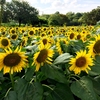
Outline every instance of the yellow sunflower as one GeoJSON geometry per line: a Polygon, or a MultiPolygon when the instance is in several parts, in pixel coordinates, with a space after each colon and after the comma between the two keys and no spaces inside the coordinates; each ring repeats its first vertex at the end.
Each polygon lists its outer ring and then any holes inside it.
{"type": "Polygon", "coordinates": [[[10,28],[9,32],[10,30],[10,34],[15,34],[16,32],[16,28],[10,28]]]}
{"type": "Polygon", "coordinates": [[[34,35],[35,33],[36,32],[32,29],[31,28],[28,32],[28,36],[30,37],[34,35]]]}
{"type": "Polygon", "coordinates": [[[51,45],[52,44],[50,38],[46,36],[42,37],[41,37],[39,41],[39,42],[36,43],[46,45],[51,45]]]}
{"type": "Polygon", "coordinates": [[[75,54],[77,54],[75,58],[71,58],[69,64],[71,64],[71,66],[69,68],[70,71],[74,71],[75,74],[79,74],[82,72],[80,71],[85,71],[87,74],[89,69],[90,70],[92,69],[88,66],[92,66],[93,64],[93,59],[92,59],[90,54],[85,52],[87,51],[85,50],[86,51],[80,50],[82,51],[79,51],[75,54]]]}
{"type": "Polygon", "coordinates": [[[5,36],[7,32],[6,33],[6,29],[5,31],[1,32],[1,36],[5,36]]]}
{"type": "Polygon", "coordinates": [[[22,37],[22,40],[20,45],[23,47],[27,45],[27,42],[28,38],[26,37],[22,37]]]}
{"type": "Polygon", "coordinates": [[[18,39],[18,35],[17,34],[13,34],[10,36],[11,40],[17,40],[18,39]]]}
{"type": "Polygon", "coordinates": [[[92,57],[95,57],[95,55],[100,55],[100,35],[95,35],[94,37],[95,41],[90,41],[90,44],[87,46],[89,50],[89,53],[91,53],[92,57]]]}
{"type": "Polygon", "coordinates": [[[8,51],[7,49],[5,49],[5,53],[0,53],[0,70],[4,69],[3,70],[4,75],[5,73],[9,73],[13,74],[15,72],[21,72],[22,68],[24,68],[27,64],[27,56],[25,56],[25,52],[21,52],[21,47],[19,50],[18,46],[13,52],[9,47],[8,51]]]}
{"type": "Polygon", "coordinates": [[[56,47],[57,50],[59,54],[62,54],[63,52],[63,45],[68,45],[68,42],[66,38],[57,38],[56,47]]]}
{"type": "Polygon", "coordinates": [[[6,49],[7,48],[11,46],[11,44],[10,39],[9,39],[6,37],[0,37],[0,48],[6,49]]]}
{"type": "Polygon", "coordinates": [[[46,36],[46,34],[47,33],[43,32],[39,35],[42,37],[46,36]]]}
{"type": "Polygon", "coordinates": [[[68,34],[69,34],[68,36],[68,40],[74,40],[76,37],[77,32],[69,32],[68,34]]]}
{"type": "Polygon", "coordinates": [[[52,62],[52,59],[54,52],[51,48],[50,50],[50,45],[45,45],[47,46],[41,45],[39,46],[39,50],[36,54],[35,52],[33,59],[35,61],[31,64],[34,65],[35,63],[36,67],[36,71],[38,71],[41,65],[42,67],[44,63],[52,64],[51,60],[52,62]]]}

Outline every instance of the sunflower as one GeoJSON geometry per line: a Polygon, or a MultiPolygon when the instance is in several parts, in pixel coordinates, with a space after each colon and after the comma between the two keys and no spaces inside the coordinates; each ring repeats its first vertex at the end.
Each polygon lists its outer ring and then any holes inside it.
{"type": "Polygon", "coordinates": [[[76,57],[75,58],[71,58],[69,64],[71,64],[71,66],[69,68],[70,71],[74,71],[75,74],[79,74],[82,72],[80,71],[85,71],[87,74],[89,69],[90,70],[92,69],[88,66],[92,66],[93,64],[93,59],[92,59],[90,54],[85,52],[87,51],[85,50],[86,51],[80,50],[82,51],[78,51],[76,54],[76,57]]]}
{"type": "Polygon", "coordinates": [[[50,38],[46,36],[42,37],[41,37],[39,41],[39,42],[36,43],[46,45],[51,45],[52,44],[50,38]]]}
{"type": "Polygon", "coordinates": [[[20,34],[24,34],[22,33],[26,32],[27,28],[25,27],[19,27],[18,30],[20,34]]]}
{"type": "Polygon", "coordinates": [[[22,40],[20,45],[23,47],[27,45],[27,42],[28,38],[24,37],[22,37],[22,40]]]}
{"type": "Polygon", "coordinates": [[[69,33],[68,38],[68,40],[74,40],[76,37],[76,32],[69,32],[68,35],[69,33]]]}
{"type": "Polygon", "coordinates": [[[84,40],[85,36],[83,34],[79,33],[77,33],[76,38],[76,40],[82,40],[84,43],[84,40]]]}
{"type": "Polygon", "coordinates": [[[17,34],[13,34],[10,36],[11,40],[17,40],[18,39],[18,35],[17,34]]]}
{"type": "Polygon", "coordinates": [[[31,28],[28,32],[28,36],[30,37],[34,35],[35,33],[36,32],[32,29],[31,28]]]}
{"type": "Polygon", "coordinates": [[[42,37],[46,36],[46,34],[47,33],[43,32],[39,35],[42,37]]]}
{"type": "Polygon", "coordinates": [[[9,39],[6,37],[0,37],[0,48],[4,48],[3,49],[10,47],[11,45],[10,39],[9,39]]]}
{"type": "Polygon", "coordinates": [[[9,32],[11,33],[9,34],[15,34],[16,32],[16,28],[10,28],[9,32]]]}
{"type": "Polygon", "coordinates": [[[63,51],[64,48],[64,45],[68,45],[68,42],[66,38],[57,38],[56,47],[57,50],[59,54],[60,54],[64,53],[64,49],[63,51]]]}
{"type": "Polygon", "coordinates": [[[42,67],[44,63],[53,64],[51,63],[52,59],[51,59],[53,56],[54,52],[51,48],[50,50],[50,45],[45,45],[47,46],[42,45],[39,45],[39,51],[35,53],[33,58],[34,62],[31,64],[34,65],[35,63],[36,67],[36,71],[38,71],[41,65],[42,67]]]}
{"type": "Polygon", "coordinates": [[[5,53],[0,53],[0,70],[4,69],[3,70],[4,75],[5,73],[9,73],[13,74],[15,72],[21,72],[22,68],[23,68],[27,65],[26,61],[27,63],[27,56],[25,56],[25,52],[21,52],[21,47],[19,50],[18,46],[13,52],[11,49],[12,48],[6,49],[5,48],[5,53]]]}
{"type": "Polygon", "coordinates": [[[5,36],[7,32],[6,31],[2,31],[4,32],[1,32],[1,36],[5,36]]]}
{"type": "Polygon", "coordinates": [[[87,46],[89,50],[89,53],[91,53],[92,57],[95,57],[95,55],[100,55],[100,35],[95,35],[94,37],[95,41],[90,41],[90,44],[87,46]]]}

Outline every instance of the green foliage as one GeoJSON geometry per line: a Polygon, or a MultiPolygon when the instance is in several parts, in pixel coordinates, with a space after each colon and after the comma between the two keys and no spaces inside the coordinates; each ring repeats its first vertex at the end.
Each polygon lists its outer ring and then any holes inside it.
{"type": "Polygon", "coordinates": [[[56,64],[54,65],[59,64],[66,63],[70,60],[68,59],[72,57],[73,56],[68,53],[63,53],[63,54],[59,56],[54,60],[53,64],[56,64]]]}
{"type": "Polygon", "coordinates": [[[76,81],[71,84],[71,91],[78,97],[82,99],[80,100],[97,100],[96,95],[94,91],[93,85],[91,80],[87,77],[82,77],[81,79],[76,81]]]}
{"type": "Polygon", "coordinates": [[[48,18],[49,25],[55,25],[58,26],[56,25],[60,26],[64,26],[62,25],[67,24],[68,20],[68,19],[65,15],[57,13],[53,14],[48,18]]]}
{"type": "MultiPolygon", "coordinates": [[[[67,41],[67,36],[62,33],[67,31],[65,30],[59,34],[55,33],[53,34],[53,32],[56,32],[56,28],[60,33],[60,29],[65,29],[65,27],[48,27],[48,30],[46,30],[46,27],[41,27],[37,28],[36,26],[37,33],[33,36],[29,37],[27,33],[29,31],[25,30],[24,29],[24,33],[18,33],[18,35],[20,35],[16,41],[13,40],[11,43],[12,43],[12,50],[17,47],[20,43],[22,39],[21,37],[25,35],[27,35],[23,38],[27,38],[27,45],[20,48],[23,50],[22,55],[24,52],[24,50],[27,57],[27,67],[23,68],[24,69],[20,71],[22,72],[15,72],[12,74],[9,73],[3,74],[4,68],[4,66],[2,70],[1,66],[0,77],[0,100],[100,100],[100,55],[96,55],[94,60],[93,58],[93,61],[94,65],[93,65],[89,62],[92,66],[87,66],[92,70],[86,71],[89,73],[85,73],[82,69],[80,74],[75,74],[73,70],[72,72],[70,69],[71,64],[70,62],[71,58],[76,57],[76,52],[81,50],[84,51],[85,49],[87,54],[88,52],[87,46],[89,45],[90,41],[95,41],[95,37],[88,38],[84,41],[80,40],[68,40],[67,41]],[[34,56],[36,56],[36,54],[39,50],[38,46],[40,46],[40,42],[41,38],[40,33],[38,35],[38,32],[47,32],[48,36],[51,34],[48,34],[48,33],[52,31],[51,35],[52,34],[53,36],[49,39],[54,39],[55,43],[53,45],[50,41],[49,43],[51,43],[51,48],[54,52],[52,59],[48,58],[48,61],[45,59],[47,62],[40,60],[41,64],[40,63],[37,61],[42,58],[43,57],[47,56],[46,54],[42,54],[42,56],[38,57],[38,59],[36,57],[37,63],[39,63],[40,67],[38,71],[36,71],[36,64],[34,56]],[[65,41],[60,41],[59,44],[61,48],[62,52],[61,54],[57,52],[56,43],[58,42],[57,39],[62,39],[60,38],[65,39],[65,41]],[[49,60],[51,63],[50,65],[48,62],[49,60]],[[66,41],[69,43],[67,45],[66,41]]],[[[4,58],[3,57],[3,56],[0,57],[1,63],[2,61],[1,65],[4,64],[4,59],[6,57],[6,53],[5,55],[3,49],[0,49],[1,54],[4,54],[4,58]]],[[[80,60],[79,65],[80,65],[87,61],[77,59],[80,60]]],[[[14,27],[14,29],[20,30],[24,28],[26,27],[18,28],[20,27],[14,27]]],[[[11,63],[16,60],[16,59],[11,58],[11,63]]],[[[74,68],[78,67],[79,68],[84,67],[75,65],[74,68]]],[[[7,31],[12,28],[11,27],[7,27],[7,31]]],[[[91,36],[95,34],[96,28],[93,34],[91,32],[91,36]]],[[[78,63],[74,61],[75,60],[74,58],[73,62],[74,64],[78,63]]],[[[82,26],[82,30],[87,28],[82,26]]],[[[21,54],[19,49],[18,54],[21,54]]],[[[84,52],[80,53],[84,55],[85,57],[84,52]]],[[[57,11],[56,14],[60,14],[57,11]]],[[[15,54],[18,51],[16,50],[15,54]]],[[[29,26],[29,30],[31,29],[29,26]]],[[[70,30],[68,26],[69,32],[70,30]]],[[[10,53],[13,51],[9,51],[10,53]]],[[[92,58],[88,60],[92,60],[92,58]]],[[[8,35],[5,36],[9,36],[9,33],[8,35]]],[[[77,28],[76,27],[75,32],[77,28]]],[[[89,30],[87,31],[86,29],[87,33],[89,30]]],[[[50,51],[46,52],[49,53],[49,52],[50,51]]],[[[71,29],[73,28],[72,26],[71,29]]],[[[87,27],[90,28],[92,27],[87,27]]],[[[47,44],[46,47],[48,46],[47,44]]],[[[24,64],[23,62],[22,65],[24,64]]]]}
{"type": "Polygon", "coordinates": [[[22,1],[12,0],[12,1],[6,4],[3,20],[5,21],[6,18],[6,21],[14,20],[19,23],[19,27],[21,24],[21,23],[25,24],[29,23],[34,25],[38,23],[38,16],[37,18],[38,12],[36,8],[35,10],[35,8],[30,6],[28,3],[29,2],[22,1]]]}

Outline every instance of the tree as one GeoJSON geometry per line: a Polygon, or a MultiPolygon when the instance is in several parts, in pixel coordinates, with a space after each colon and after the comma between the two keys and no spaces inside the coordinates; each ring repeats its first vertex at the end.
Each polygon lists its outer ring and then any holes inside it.
{"type": "Polygon", "coordinates": [[[4,5],[6,1],[7,0],[0,0],[0,26],[1,26],[3,14],[4,5]]]}
{"type": "Polygon", "coordinates": [[[48,21],[49,23],[49,25],[53,25],[62,26],[67,24],[68,20],[68,17],[67,19],[66,15],[61,14],[57,12],[53,14],[49,17],[48,21]]]}
{"type": "Polygon", "coordinates": [[[80,19],[80,20],[83,24],[90,25],[95,25],[100,19],[100,6],[96,7],[98,8],[92,10],[92,11],[85,13],[83,15],[80,19]]]}
{"type": "Polygon", "coordinates": [[[9,15],[9,20],[14,20],[18,22],[20,27],[21,23],[25,23],[23,24],[29,23],[33,25],[37,24],[38,23],[38,19],[37,15],[38,17],[38,12],[36,8],[35,10],[35,8],[30,6],[28,3],[29,2],[17,0],[13,0],[9,3],[7,3],[6,8],[6,12],[5,12],[6,14],[9,10],[8,17],[9,15]]]}

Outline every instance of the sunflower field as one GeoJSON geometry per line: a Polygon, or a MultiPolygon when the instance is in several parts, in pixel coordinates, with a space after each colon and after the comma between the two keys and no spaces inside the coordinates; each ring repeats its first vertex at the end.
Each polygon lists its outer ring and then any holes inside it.
{"type": "Polygon", "coordinates": [[[0,100],[100,100],[100,25],[97,25],[93,26],[77,26],[64,27],[66,26],[60,27],[34,27],[30,26],[22,27],[0,27],[0,100]]]}

